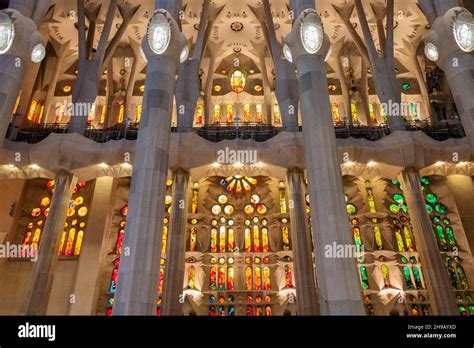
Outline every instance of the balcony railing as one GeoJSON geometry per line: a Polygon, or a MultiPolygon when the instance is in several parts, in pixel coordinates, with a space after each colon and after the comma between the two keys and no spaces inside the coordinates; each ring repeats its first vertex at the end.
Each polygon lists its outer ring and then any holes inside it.
{"type": "MultiPolygon", "coordinates": [[[[194,132],[203,138],[213,142],[238,139],[263,142],[272,138],[281,132],[282,128],[266,124],[236,124],[208,125],[203,127],[184,130],[194,132]]],[[[458,139],[466,136],[461,122],[409,122],[406,127],[406,131],[422,131],[430,137],[436,140],[441,141],[453,138],[458,139]]],[[[14,142],[26,142],[32,144],[40,142],[52,133],[68,133],[68,124],[44,124],[24,129],[15,129],[11,124],[6,137],[14,142]]],[[[371,141],[376,141],[391,133],[390,129],[386,124],[375,127],[356,124],[336,123],[334,127],[337,139],[362,138],[371,141]]],[[[106,129],[97,129],[93,127],[88,127],[85,132],[86,137],[98,143],[104,143],[114,140],[136,140],[138,136],[139,124],[129,124],[128,126],[122,125],[106,129]]],[[[178,132],[178,127],[171,127],[171,132],[178,132]]],[[[302,127],[298,127],[297,131],[302,131],[302,127]]]]}

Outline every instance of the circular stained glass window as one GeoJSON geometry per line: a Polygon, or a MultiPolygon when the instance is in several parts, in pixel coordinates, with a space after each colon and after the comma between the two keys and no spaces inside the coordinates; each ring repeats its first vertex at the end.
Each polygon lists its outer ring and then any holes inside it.
{"type": "Polygon", "coordinates": [[[351,220],[351,225],[354,226],[359,224],[359,220],[355,218],[354,218],[352,219],[351,220]]]}
{"type": "MultiPolygon", "coordinates": [[[[310,203],[310,199],[308,193],[307,195],[306,193],[305,198],[306,203],[310,204],[308,203],[310,203]]],[[[347,203],[347,196],[345,196],[346,201],[347,203]]]]}
{"type": "Polygon", "coordinates": [[[78,221],[79,220],[75,219],[71,222],[72,227],[73,226],[77,225],[78,221]]]}
{"type": "Polygon", "coordinates": [[[259,204],[257,207],[257,212],[262,215],[267,213],[267,207],[263,204],[259,204]]]}
{"type": "Polygon", "coordinates": [[[440,217],[437,215],[436,214],[433,218],[433,222],[438,223],[441,221],[440,217]]]}
{"type": "Polygon", "coordinates": [[[258,217],[254,217],[253,220],[254,223],[258,224],[259,222],[259,218],[258,217]]]}
{"type": "Polygon", "coordinates": [[[46,185],[48,187],[46,188],[50,188],[54,187],[55,183],[55,181],[53,180],[49,180],[51,181],[48,181],[46,185]]]}
{"type": "Polygon", "coordinates": [[[225,224],[227,220],[223,217],[222,216],[219,220],[219,221],[221,224],[225,224]]]}
{"type": "Polygon", "coordinates": [[[170,205],[172,202],[172,196],[168,195],[166,195],[165,198],[165,203],[166,205],[170,205]]]}
{"type": "Polygon", "coordinates": [[[219,215],[222,211],[222,209],[220,205],[214,205],[211,210],[213,211],[211,212],[215,215],[219,215]]]}
{"type": "Polygon", "coordinates": [[[229,257],[228,260],[228,264],[232,265],[233,263],[234,265],[234,261],[235,261],[233,257],[229,257]]]}
{"type": "Polygon", "coordinates": [[[408,212],[408,208],[406,204],[403,204],[402,206],[402,210],[406,215],[408,212]]]}
{"type": "Polygon", "coordinates": [[[123,216],[127,216],[128,212],[128,205],[127,205],[123,207],[121,211],[123,216]]]}
{"type": "Polygon", "coordinates": [[[394,185],[398,185],[399,183],[399,181],[397,180],[393,180],[390,182],[394,185]]]}
{"type": "Polygon", "coordinates": [[[216,297],[214,295],[210,295],[209,299],[209,303],[213,304],[214,303],[216,302],[216,297]]]}
{"type": "Polygon", "coordinates": [[[34,208],[31,212],[31,216],[33,217],[37,217],[41,215],[41,208],[34,208]]]}
{"type": "Polygon", "coordinates": [[[427,204],[425,204],[425,206],[429,214],[433,213],[433,207],[431,205],[427,204]]]}
{"type": "Polygon", "coordinates": [[[81,217],[83,217],[87,215],[88,211],[87,207],[81,207],[78,212],[78,215],[81,217]]]}
{"type": "Polygon", "coordinates": [[[260,199],[259,195],[255,194],[251,196],[251,203],[256,204],[260,203],[260,199]]]}
{"type": "Polygon", "coordinates": [[[247,264],[251,264],[253,261],[251,257],[246,257],[245,260],[246,265],[247,264]]]}
{"type": "Polygon", "coordinates": [[[401,256],[401,262],[403,263],[407,263],[408,261],[406,257],[405,256],[401,256]]]}
{"type": "Polygon", "coordinates": [[[389,208],[391,212],[397,214],[395,213],[399,213],[400,209],[400,206],[396,204],[391,204],[389,208]]]}
{"type": "Polygon", "coordinates": [[[34,225],[31,221],[29,224],[28,222],[27,228],[29,229],[33,228],[34,225]]]}
{"type": "Polygon", "coordinates": [[[442,214],[446,213],[447,209],[444,204],[440,203],[439,203],[435,205],[435,209],[438,213],[442,214]]]}
{"type": "Polygon", "coordinates": [[[246,221],[244,222],[246,226],[249,226],[251,223],[251,221],[247,219],[248,220],[244,220],[246,221]]]}
{"type": "Polygon", "coordinates": [[[280,221],[284,224],[287,224],[288,222],[289,221],[285,218],[284,218],[280,221]]]}
{"type": "Polygon", "coordinates": [[[219,222],[215,219],[214,218],[211,222],[212,227],[213,226],[216,226],[218,223],[219,222]]]}
{"type": "Polygon", "coordinates": [[[75,213],[75,209],[73,208],[68,208],[67,215],[68,217],[72,217],[75,213]]]}
{"type": "Polygon", "coordinates": [[[80,228],[84,228],[86,226],[85,222],[81,222],[79,225],[80,228]]]}
{"type": "Polygon", "coordinates": [[[248,302],[252,302],[253,301],[253,297],[251,295],[247,295],[246,297],[246,301],[248,302]]]}
{"type": "Polygon", "coordinates": [[[261,263],[261,259],[259,257],[255,257],[254,262],[256,264],[260,264],[261,263]]]}
{"type": "Polygon", "coordinates": [[[378,219],[374,217],[375,218],[371,218],[372,223],[374,223],[374,224],[378,223],[378,219]]]}
{"type": "Polygon", "coordinates": [[[265,301],[266,303],[270,303],[272,301],[271,296],[267,295],[265,297],[265,301]]]}
{"type": "Polygon", "coordinates": [[[348,214],[352,215],[356,213],[357,211],[357,210],[354,204],[350,203],[348,205],[347,203],[346,209],[348,214]]]}
{"type": "Polygon", "coordinates": [[[225,259],[226,258],[223,257],[219,258],[219,264],[223,265],[224,263],[225,265],[225,259]]]}
{"type": "Polygon", "coordinates": [[[51,201],[49,197],[46,197],[42,198],[40,205],[43,207],[46,207],[50,205],[51,201]]]}
{"type": "Polygon", "coordinates": [[[78,206],[82,205],[84,201],[84,198],[82,197],[77,197],[74,202],[75,202],[75,205],[78,206]]]}
{"type": "Polygon", "coordinates": [[[429,193],[431,194],[427,194],[426,199],[429,203],[436,203],[437,201],[437,197],[433,194],[429,193]]]}
{"type": "Polygon", "coordinates": [[[269,257],[267,256],[263,258],[263,262],[264,264],[268,264],[270,261],[269,257]]]}
{"type": "Polygon", "coordinates": [[[44,212],[43,215],[46,217],[48,217],[49,213],[49,209],[51,208],[47,208],[44,212]]]}
{"type": "Polygon", "coordinates": [[[192,219],[191,222],[192,225],[196,225],[197,223],[197,219],[192,219]]]}
{"type": "Polygon", "coordinates": [[[257,295],[255,299],[256,303],[261,303],[262,299],[263,298],[259,295],[257,295]]]}
{"type": "Polygon", "coordinates": [[[404,198],[400,193],[399,195],[398,193],[393,196],[394,201],[400,204],[402,204],[404,202],[404,198]]]}
{"type": "Polygon", "coordinates": [[[245,214],[249,215],[253,214],[255,210],[253,206],[251,205],[246,205],[244,208],[244,210],[245,214]]]}
{"type": "Polygon", "coordinates": [[[227,215],[232,215],[234,211],[234,207],[231,205],[227,205],[226,207],[225,205],[224,212],[227,215]]]}
{"type": "Polygon", "coordinates": [[[443,220],[443,224],[448,225],[450,225],[450,220],[448,218],[444,218],[443,220]]]}
{"type": "Polygon", "coordinates": [[[261,223],[263,226],[267,226],[268,224],[268,220],[266,219],[262,219],[261,223]]]}
{"type": "Polygon", "coordinates": [[[42,226],[44,222],[43,220],[39,220],[38,222],[37,220],[37,226],[42,226]]]}
{"type": "Polygon", "coordinates": [[[228,225],[231,226],[235,225],[234,224],[234,220],[230,219],[228,221],[228,225]]]}
{"type": "Polygon", "coordinates": [[[218,198],[218,202],[223,205],[226,204],[227,204],[228,200],[228,197],[225,195],[220,195],[218,198]]]}
{"type": "Polygon", "coordinates": [[[420,180],[423,184],[428,185],[430,184],[430,182],[428,178],[424,177],[423,176],[420,180]]]}
{"type": "Polygon", "coordinates": [[[213,256],[210,260],[211,265],[212,264],[216,264],[217,263],[217,259],[214,257],[213,256]]]}

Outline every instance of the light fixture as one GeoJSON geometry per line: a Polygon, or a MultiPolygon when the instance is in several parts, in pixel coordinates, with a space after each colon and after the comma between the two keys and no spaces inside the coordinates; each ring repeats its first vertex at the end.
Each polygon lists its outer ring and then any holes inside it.
{"type": "Polygon", "coordinates": [[[252,69],[248,72],[250,72],[250,74],[254,74],[255,72],[256,71],[252,69]]]}
{"type": "Polygon", "coordinates": [[[222,86],[218,84],[216,84],[213,89],[214,89],[215,92],[220,92],[222,90],[222,86]]]}
{"type": "Polygon", "coordinates": [[[108,164],[107,164],[103,162],[104,163],[100,163],[99,165],[101,168],[105,168],[104,169],[109,167],[108,164]]]}
{"type": "Polygon", "coordinates": [[[185,44],[182,49],[181,51],[180,58],[180,62],[183,63],[188,59],[189,55],[189,48],[187,44],[185,44]]]}
{"type": "Polygon", "coordinates": [[[324,37],[324,33],[322,25],[318,23],[303,21],[300,34],[302,43],[307,53],[312,54],[316,54],[320,49],[322,45],[324,37]]]}
{"type": "Polygon", "coordinates": [[[233,165],[237,168],[242,168],[243,166],[244,165],[240,162],[237,162],[233,165]]]}
{"type": "Polygon", "coordinates": [[[0,13],[0,54],[4,54],[11,48],[13,41],[15,33],[14,26],[10,17],[5,13],[0,13]]]}
{"type": "Polygon", "coordinates": [[[444,165],[444,162],[442,161],[438,161],[434,164],[437,166],[441,166],[444,165]]]}
{"type": "Polygon", "coordinates": [[[328,85],[329,92],[330,91],[336,91],[336,85],[332,83],[328,85]]]}
{"type": "Polygon", "coordinates": [[[293,57],[290,49],[286,43],[283,47],[283,52],[285,59],[291,63],[293,62],[293,57]]]}
{"type": "Polygon", "coordinates": [[[355,163],[351,161],[347,161],[346,163],[345,161],[345,165],[351,166],[355,163]]]}
{"type": "Polygon", "coordinates": [[[367,164],[367,166],[372,167],[376,165],[376,162],[374,161],[369,161],[367,164]]]}
{"type": "Polygon", "coordinates": [[[454,23],[453,29],[454,33],[454,37],[457,44],[462,51],[467,52],[472,52],[474,49],[474,20],[472,14],[466,11],[459,14],[454,23]]]}
{"type": "Polygon", "coordinates": [[[45,47],[42,43],[38,43],[33,47],[31,55],[31,61],[34,63],[39,63],[44,59],[46,55],[46,51],[45,47]]]}
{"type": "Polygon", "coordinates": [[[71,91],[71,89],[72,89],[70,85],[66,85],[63,87],[63,91],[67,93],[71,91]]]}
{"type": "Polygon", "coordinates": [[[439,53],[437,47],[432,43],[428,43],[425,45],[425,49],[424,51],[427,58],[432,61],[437,61],[439,57],[439,53]]]}
{"type": "Polygon", "coordinates": [[[171,37],[171,28],[169,23],[164,13],[157,10],[154,15],[150,21],[147,32],[148,42],[151,49],[154,53],[160,55],[164,53],[167,49],[170,43],[171,37]]]}
{"type": "Polygon", "coordinates": [[[263,89],[262,85],[257,84],[254,88],[256,92],[261,92],[263,89]]]}
{"type": "Polygon", "coordinates": [[[216,168],[220,167],[220,163],[216,162],[215,162],[211,165],[215,168],[216,168]]]}
{"type": "Polygon", "coordinates": [[[40,167],[39,166],[35,164],[31,164],[30,167],[35,170],[40,169],[40,167]]]}
{"type": "Polygon", "coordinates": [[[257,163],[257,167],[260,167],[261,168],[265,166],[265,164],[264,163],[260,161],[260,162],[257,163]]]}
{"type": "Polygon", "coordinates": [[[139,89],[140,89],[140,92],[144,92],[145,90],[145,85],[141,85],[139,89]]]}

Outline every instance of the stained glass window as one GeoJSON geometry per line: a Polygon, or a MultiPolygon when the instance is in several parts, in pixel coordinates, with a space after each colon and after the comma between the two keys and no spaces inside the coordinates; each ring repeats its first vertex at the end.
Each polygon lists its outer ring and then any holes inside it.
{"type": "Polygon", "coordinates": [[[391,287],[389,272],[389,269],[387,265],[386,264],[382,264],[381,267],[382,276],[384,281],[384,286],[387,287],[391,287]]]}
{"type": "Polygon", "coordinates": [[[339,108],[337,103],[333,103],[332,106],[332,114],[334,122],[341,122],[341,120],[339,112],[339,108]]]}
{"type": "Polygon", "coordinates": [[[194,227],[191,228],[190,237],[190,248],[189,250],[193,252],[194,251],[196,251],[197,241],[197,229],[194,227]]]}
{"type": "Polygon", "coordinates": [[[226,122],[229,123],[233,123],[233,106],[232,104],[228,104],[227,106],[226,104],[226,122]]]}
{"type": "Polygon", "coordinates": [[[140,123],[142,114],[142,110],[143,110],[142,104],[140,104],[137,106],[136,117],[135,122],[138,123],[140,123]]]}
{"type": "Polygon", "coordinates": [[[353,123],[357,123],[359,121],[358,117],[358,113],[356,104],[354,103],[352,103],[351,106],[351,113],[352,119],[351,119],[353,123]]]}
{"type": "Polygon", "coordinates": [[[245,123],[249,123],[251,122],[250,111],[250,106],[249,104],[245,104],[244,107],[243,116],[244,114],[243,121],[245,123]]]}
{"type": "Polygon", "coordinates": [[[256,123],[262,123],[263,121],[263,106],[261,104],[257,104],[256,107],[256,123]]]}
{"type": "Polygon", "coordinates": [[[286,265],[285,268],[285,272],[286,288],[293,288],[293,280],[292,269],[291,265],[286,265]]]}
{"type": "Polygon", "coordinates": [[[280,109],[278,104],[274,104],[273,110],[274,120],[274,124],[280,124],[281,122],[281,116],[280,109]]]}
{"type": "Polygon", "coordinates": [[[218,104],[217,103],[214,107],[214,121],[213,121],[215,124],[220,123],[221,113],[221,106],[218,104]]]}
{"type": "Polygon", "coordinates": [[[119,107],[118,124],[122,124],[124,122],[125,112],[125,106],[122,102],[119,107]]]}
{"type": "Polygon", "coordinates": [[[361,266],[359,270],[360,270],[361,284],[362,289],[365,290],[369,289],[369,284],[368,279],[367,270],[365,266],[361,266]]]}
{"type": "Polygon", "coordinates": [[[204,112],[204,108],[203,104],[198,104],[196,108],[195,117],[195,123],[198,125],[202,125],[204,121],[203,118],[204,112]]]}

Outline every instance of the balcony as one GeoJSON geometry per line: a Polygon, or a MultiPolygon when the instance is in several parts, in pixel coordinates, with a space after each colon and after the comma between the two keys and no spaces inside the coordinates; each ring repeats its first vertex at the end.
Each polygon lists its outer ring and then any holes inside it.
{"type": "MultiPolygon", "coordinates": [[[[188,129],[206,140],[217,143],[221,141],[238,139],[262,142],[272,138],[281,132],[282,128],[266,124],[235,124],[209,125],[199,128],[188,129]]],[[[467,136],[460,122],[445,122],[409,122],[406,127],[406,131],[422,131],[434,140],[441,141],[453,138],[457,139],[467,136]]],[[[336,137],[340,139],[352,138],[373,141],[379,140],[391,133],[390,128],[386,125],[374,126],[366,126],[357,124],[337,123],[334,126],[336,137]]],[[[14,129],[11,124],[6,137],[15,142],[23,142],[34,144],[44,140],[50,133],[68,133],[67,124],[43,124],[25,129],[14,129]]],[[[86,137],[98,143],[104,143],[114,140],[134,140],[138,139],[139,124],[129,124],[128,126],[122,125],[106,129],[96,129],[92,127],[88,127],[85,132],[86,137]]],[[[171,126],[171,132],[177,133],[178,129],[171,126]]],[[[299,127],[297,131],[301,132],[303,127],[299,127]]]]}

